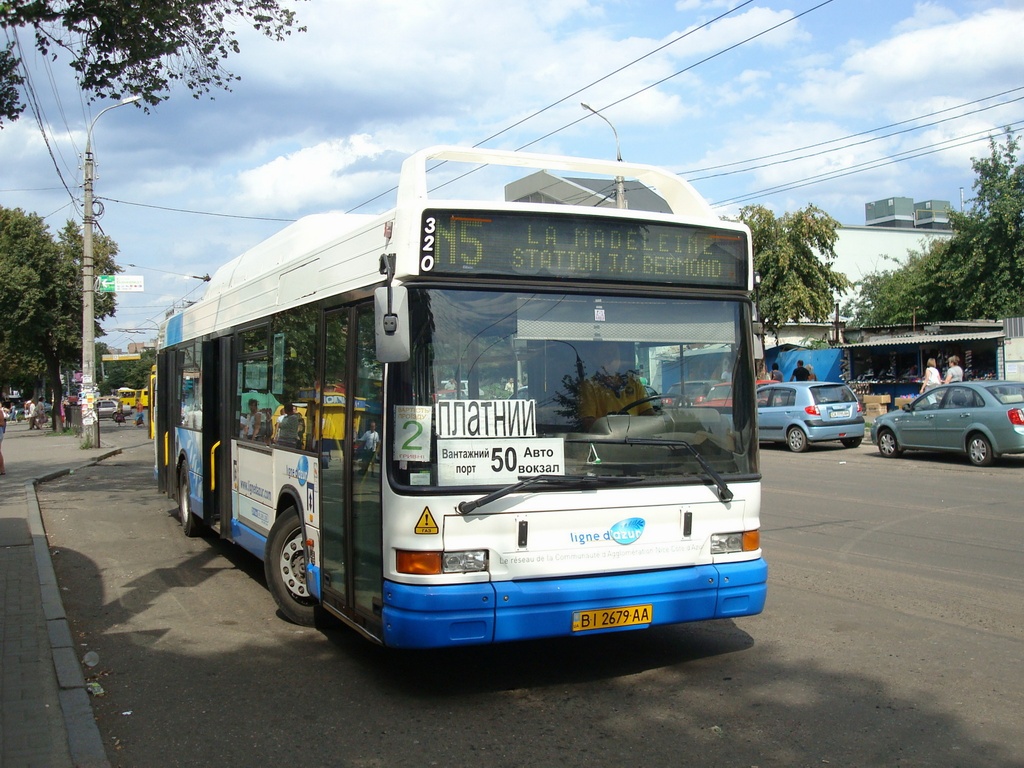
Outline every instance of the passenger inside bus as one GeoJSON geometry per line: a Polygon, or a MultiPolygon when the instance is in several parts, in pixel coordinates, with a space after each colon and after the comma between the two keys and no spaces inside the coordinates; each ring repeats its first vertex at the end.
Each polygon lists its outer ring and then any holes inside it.
{"type": "Polygon", "coordinates": [[[304,435],[304,420],[296,411],[292,402],[285,402],[282,407],[283,413],[279,418],[277,425],[276,443],[281,446],[297,448],[303,447],[304,435]]]}
{"type": "Polygon", "coordinates": [[[259,401],[253,397],[248,400],[248,413],[242,416],[240,422],[241,438],[253,440],[258,439],[261,431],[263,416],[259,409],[259,401]]]}
{"type": "Polygon", "coordinates": [[[630,415],[654,416],[655,412],[652,402],[639,402],[647,398],[646,390],[630,361],[624,361],[621,344],[613,342],[599,342],[592,345],[585,362],[592,374],[580,384],[579,411],[580,421],[584,430],[589,430],[597,419],[628,409],[630,415]]]}

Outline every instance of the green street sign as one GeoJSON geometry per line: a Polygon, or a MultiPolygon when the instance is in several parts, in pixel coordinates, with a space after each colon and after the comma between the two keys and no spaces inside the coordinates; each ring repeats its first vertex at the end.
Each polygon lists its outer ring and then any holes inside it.
{"type": "Polygon", "coordinates": [[[96,281],[96,290],[99,292],[144,292],[144,280],[142,276],[124,275],[98,275],[96,281]]]}

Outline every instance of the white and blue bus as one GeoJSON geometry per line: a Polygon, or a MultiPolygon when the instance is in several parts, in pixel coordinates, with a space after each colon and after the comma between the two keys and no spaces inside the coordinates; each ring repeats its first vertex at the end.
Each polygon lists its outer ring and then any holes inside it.
{"type": "Polygon", "coordinates": [[[760,484],[754,386],[753,269],[749,231],[742,224],[719,219],[685,180],[651,166],[511,152],[440,147],[414,154],[403,164],[395,209],[382,216],[326,214],[302,219],[217,270],[204,298],[168,319],[161,334],[156,387],[157,478],[161,489],[177,501],[186,536],[208,529],[263,559],[270,591],[284,616],[300,625],[339,620],[386,647],[428,648],[631,630],[677,623],[758,614],[765,603],[767,571],[760,544],[760,484]],[[672,213],[532,202],[490,202],[436,199],[427,190],[427,161],[456,161],[635,179],[658,190],[672,213]],[[705,407],[686,395],[689,382],[704,387],[709,380],[731,384],[730,396],[705,407]],[[609,394],[601,412],[595,412],[598,387],[609,394]]]}

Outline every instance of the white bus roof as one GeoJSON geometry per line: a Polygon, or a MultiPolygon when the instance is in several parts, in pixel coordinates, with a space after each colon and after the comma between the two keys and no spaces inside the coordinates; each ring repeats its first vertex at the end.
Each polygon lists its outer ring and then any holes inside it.
{"type": "MultiPolygon", "coordinates": [[[[510,151],[440,146],[418,151],[403,162],[397,194],[397,208],[379,215],[332,212],[305,216],[220,267],[215,272],[202,299],[167,319],[160,344],[171,344],[252,321],[321,296],[328,296],[381,282],[379,259],[387,245],[384,224],[391,221],[396,243],[414,243],[418,237],[419,215],[406,215],[434,203],[472,208],[480,205],[503,210],[550,209],[550,204],[431,198],[427,183],[427,163],[434,160],[560,171],[633,178],[658,191],[673,213],[585,208],[589,215],[662,220],[682,220],[694,224],[745,230],[744,225],[722,221],[689,183],[667,170],[652,166],[608,160],[579,158],[510,151]]],[[[400,281],[406,276],[417,274],[419,255],[416,249],[402,248],[397,254],[395,277],[400,281]]]]}
{"type": "Polygon", "coordinates": [[[327,212],[303,217],[225,264],[215,271],[204,295],[204,300],[213,298],[254,277],[265,274],[292,261],[314,254],[320,248],[362,225],[374,219],[374,215],[337,212],[327,212]]]}

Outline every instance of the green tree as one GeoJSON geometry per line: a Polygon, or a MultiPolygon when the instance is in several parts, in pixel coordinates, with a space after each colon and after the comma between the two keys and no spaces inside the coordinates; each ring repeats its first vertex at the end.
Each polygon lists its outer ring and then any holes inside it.
{"type": "MultiPolygon", "coordinates": [[[[139,94],[147,105],[154,105],[167,98],[172,84],[182,82],[196,99],[216,88],[228,90],[230,82],[239,79],[224,68],[223,61],[241,49],[232,28],[246,22],[269,39],[278,41],[291,34],[295,23],[295,12],[282,8],[277,0],[136,0],[132,2],[67,2],[63,0],[5,0],[0,3],[0,28],[32,27],[36,48],[44,55],[55,55],[57,50],[67,51],[82,90],[101,100],[139,94]]],[[[18,95],[22,82],[18,72],[19,58],[11,45],[0,51],[0,125],[17,119],[25,107],[18,95]]]]}
{"type": "Polygon", "coordinates": [[[21,349],[17,344],[4,339],[0,343],[0,384],[25,396],[31,395],[38,386],[45,374],[45,367],[39,356],[21,349]]]}
{"type": "MultiPolygon", "coordinates": [[[[0,349],[17,349],[23,356],[40,361],[45,372],[47,396],[64,392],[60,375],[62,363],[76,366],[81,359],[82,321],[82,234],[76,223],[69,220],[55,241],[45,223],[38,215],[0,207],[0,273],[6,277],[0,284],[0,315],[6,319],[0,326],[0,349]]],[[[94,239],[94,259],[98,273],[112,274],[121,270],[114,262],[118,246],[108,237],[99,233],[94,239]]],[[[99,335],[98,321],[113,314],[116,306],[113,294],[97,294],[95,316],[99,335]]]]}
{"type": "Polygon", "coordinates": [[[897,267],[869,274],[859,283],[860,295],[846,305],[846,310],[860,326],[1010,317],[1024,314],[1024,167],[1018,157],[1019,141],[1008,128],[1006,142],[1002,147],[992,137],[989,157],[973,160],[975,197],[970,210],[963,213],[949,212],[953,235],[948,241],[932,241],[923,252],[911,251],[905,261],[897,261],[897,267]]]}
{"type": "Polygon", "coordinates": [[[102,390],[113,395],[120,387],[128,387],[134,389],[140,389],[148,386],[151,368],[156,362],[156,350],[146,349],[140,353],[140,359],[110,362],[104,363],[105,372],[102,390]]]}
{"type": "Polygon", "coordinates": [[[942,283],[950,289],[933,309],[937,319],[996,319],[1024,314],[1024,166],[1018,157],[1019,141],[1012,130],[1006,129],[1006,143],[1000,146],[994,138],[990,138],[990,156],[972,161],[976,177],[973,187],[975,194],[970,210],[963,213],[951,212],[950,219],[954,235],[948,243],[942,268],[942,283]]]}
{"type": "Polygon", "coordinates": [[[771,333],[777,340],[779,330],[784,324],[805,319],[814,322],[826,322],[834,308],[837,296],[850,288],[851,284],[845,275],[832,269],[836,256],[834,251],[839,223],[814,205],[777,217],[763,205],[742,207],[739,218],[751,228],[756,271],[761,275],[757,298],[759,316],[765,333],[771,333]]]}

